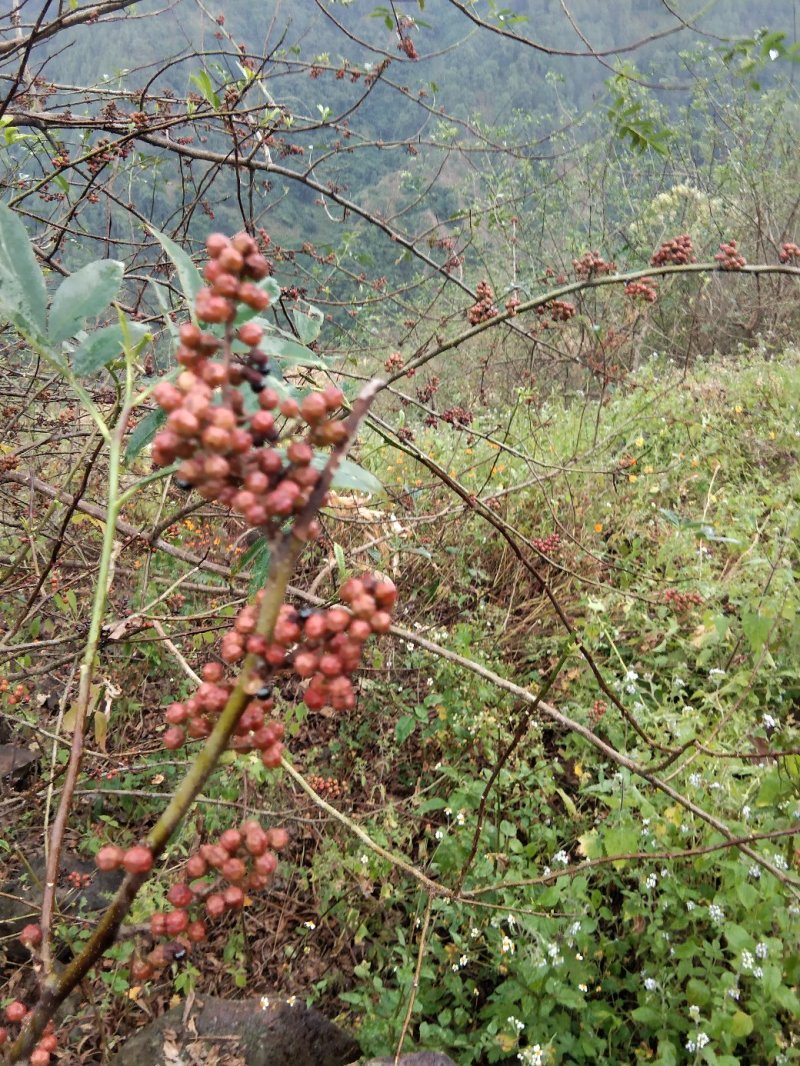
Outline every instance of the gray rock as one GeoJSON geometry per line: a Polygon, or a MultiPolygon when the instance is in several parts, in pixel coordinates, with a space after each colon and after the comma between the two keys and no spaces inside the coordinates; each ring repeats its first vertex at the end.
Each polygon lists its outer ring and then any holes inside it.
{"type": "Polygon", "coordinates": [[[111,1061],[111,1066],[173,1066],[179,1062],[186,1066],[217,1064],[221,1066],[345,1066],[358,1058],[358,1045],[351,1037],[312,1008],[300,1001],[266,997],[261,1000],[229,1001],[207,996],[198,996],[194,1002],[174,1008],[129,1039],[111,1061]]]}
{"type": "MultiPolygon", "coordinates": [[[[13,961],[25,961],[30,957],[29,952],[19,944],[17,937],[26,923],[38,922],[45,871],[45,859],[41,855],[32,859],[30,870],[19,874],[13,879],[0,886],[0,951],[13,961]]],[[[61,870],[56,893],[57,913],[72,918],[104,910],[124,876],[121,871],[105,872],[98,870],[94,864],[67,852],[62,855],[61,870]]]]}

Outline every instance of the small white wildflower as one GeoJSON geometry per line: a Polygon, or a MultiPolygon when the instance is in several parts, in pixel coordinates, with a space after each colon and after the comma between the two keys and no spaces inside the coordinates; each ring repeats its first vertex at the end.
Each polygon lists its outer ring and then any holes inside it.
{"type": "Polygon", "coordinates": [[[691,913],[696,907],[696,904],[691,900],[686,901],[686,907],[687,911],[691,913]]]}
{"type": "Polygon", "coordinates": [[[507,925],[512,928],[517,924],[517,919],[513,913],[509,912],[506,918],[507,925]]]}
{"type": "Polygon", "coordinates": [[[722,669],[718,668],[711,668],[709,671],[709,677],[722,677],[726,676],[726,671],[722,669]]]}
{"type": "Polygon", "coordinates": [[[440,841],[444,838],[445,834],[443,828],[438,828],[434,834],[436,840],[440,841]]]}
{"type": "Polygon", "coordinates": [[[764,975],[763,967],[756,966],[753,971],[754,978],[758,979],[762,979],[764,975]]]}
{"type": "Polygon", "coordinates": [[[452,810],[449,806],[444,809],[444,813],[447,818],[450,818],[452,815],[452,810]]]}
{"type": "Polygon", "coordinates": [[[265,1010],[269,1009],[270,1005],[270,1001],[269,996],[265,995],[260,998],[259,1004],[261,1009],[265,1010]]]}
{"type": "Polygon", "coordinates": [[[569,856],[567,852],[562,849],[557,852],[553,857],[552,861],[554,864],[558,864],[565,866],[569,864],[569,856]]]}
{"type": "Polygon", "coordinates": [[[698,773],[692,773],[688,778],[690,786],[697,788],[701,786],[702,782],[702,776],[698,773]]]}
{"type": "Polygon", "coordinates": [[[654,873],[649,874],[645,882],[645,887],[648,889],[653,889],[656,887],[658,878],[656,873],[652,872],[654,873]]]}
{"type": "Polygon", "coordinates": [[[547,948],[547,953],[551,958],[555,958],[559,953],[559,947],[555,944],[550,944],[547,948]]]}
{"type": "Polygon", "coordinates": [[[635,684],[631,683],[625,685],[625,691],[631,695],[635,694],[637,690],[635,684]]]}
{"type": "Polygon", "coordinates": [[[467,966],[469,961],[469,958],[467,954],[462,954],[459,958],[459,967],[463,968],[467,966]]]}
{"type": "Polygon", "coordinates": [[[312,931],[316,929],[316,925],[313,920],[309,920],[303,923],[304,927],[312,931]]]}
{"type": "Polygon", "coordinates": [[[685,1045],[686,1050],[693,1054],[697,1049],[697,1045],[695,1041],[691,1039],[688,1039],[685,1045]]]}
{"type": "Polygon", "coordinates": [[[576,952],[575,957],[576,961],[583,961],[584,957],[580,952],[576,952]]]}
{"type": "Polygon", "coordinates": [[[409,651],[413,651],[415,647],[415,645],[413,642],[407,641],[406,646],[409,651]]]}
{"type": "Polygon", "coordinates": [[[459,810],[456,815],[455,820],[456,824],[460,826],[464,825],[466,820],[465,815],[463,810],[459,810]]]}
{"type": "Polygon", "coordinates": [[[515,951],[515,943],[508,935],[504,935],[501,942],[501,954],[513,954],[515,951]]]}
{"type": "Polygon", "coordinates": [[[679,689],[684,688],[686,685],[685,681],[679,677],[675,677],[672,683],[674,688],[679,689]]]}
{"type": "Polygon", "coordinates": [[[470,929],[469,934],[472,939],[475,939],[479,937],[481,932],[479,928],[473,926],[470,929]]]}
{"type": "Polygon", "coordinates": [[[725,916],[722,908],[716,904],[711,904],[708,909],[709,919],[716,924],[721,924],[724,920],[725,916]]]}
{"type": "Polygon", "coordinates": [[[701,1049],[709,1044],[710,1039],[706,1033],[701,1031],[702,1032],[698,1032],[696,1040],[698,1049],[701,1049]]]}
{"type": "Polygon", "coordinates": [[[639,679],[639,675],[634,669],[630,669],[626,672],[625,679],[628,682],[633,682],[639,679]]]}
{"type": "Polygon", "coordinates": [[[727,995],[734,1000],[738,1001],[740,997],[740,991],[738,987],[734,986],[727,990],[727,995]]]}
{"type": "Polygon", "coordinates": [[[742,818],[744,821],[748,821],[751,813],[751,809],[749,805],[743,805],[741,812],[742,818]]]}
{"type": "Polygon", "coordinates": [[[775,867],[780,870],[785,871],[788,869],[787,861],[783,855],[779,853],[774,853],[772,857],[772,861],[775,867]]]}
{"type": "Polygon", "coordinates": [[[581,928],[581,922],[578,920],[571,925],[569,929],[569,935],[574,938],[580,932],[581,928]]]}
{"type": "Polygon", "coordinates": [[[457,963],[455,963],[451,965],[451,970],[456,973],[459,971],[459,967],[457,963]]]}
{"type": "Polygon", "coordinates": [[[769,713],[765,713],[762,717],[762,725],[767,730],[773,730],[777,728],[779,724],[779,720],[769,713]]]}
{"type": "Polygon", "coordinates": [[[584,983],[579,983],[578,985],[578,989],[582,992],[584,993],[588,992],[588,985],[584,983]]]}
{"type": "Polygon", "coordinates": [[[429,688],[433,687],[434,682],[433,678],[430,677],[426,679],[426,686],[429,688]]]}
{"type": "Polygon", "coordinates": [[[764,942],[759,942],[755,948],[755,953],[756,957],[762,960],[766,959],[768,955],[769,949],[768,944],[764,942]]]}
{"type": "Polygon", "coordinates": [[[360,861],[362,865],[367,865],[369,861],[369,858],[367,854],[362,854],[360,857],[360,861]]]}
{"type": "Polygon", "coordinates": [[[754,959],[752,954],[747,950],[743,950],[741,956],[741,966],[744,971],[752,970],[754,965],[754,959]]]}
{"type": "Polygon", "coordinates": [[[658,987],[658,982],[651,977],[646,977],[644,980],[644,986],[647,992],[651,992],[655,991],[658,987]]]}
{"type": "Polygon", "coordinates": [[[522,1032],[525,1028],[525,1023],[513,1016],[509,1016],[507,1019],[507,1023],[510,1027],[515,1029],[519,1032],[522,1032]]]}
{"type": "Polygon", "coordinates": [[[761,875],[761,869],[756,863],[750,865],[748,869],[748,875],[754,879],[760,879],[761,875]]]}
{"type": "Polygon", "coordinates": [[[700,1007],[697,1005],[690,1005],[688,1012],[691,1018],[695,1021],[699,1020],[700,1012],[700,1007]]]}

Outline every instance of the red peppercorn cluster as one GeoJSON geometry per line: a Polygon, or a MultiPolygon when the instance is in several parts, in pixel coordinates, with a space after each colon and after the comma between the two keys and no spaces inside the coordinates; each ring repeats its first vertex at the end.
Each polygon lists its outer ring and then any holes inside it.
{"type": "Polygon", "coordinates": [[[692,591],[682,592],[676,589],[666,589],[663,594],[663,602],[671,607],[676,613],[684,613],[695,607],[703,605],[704,601],[703,597],[696,591],[692,591]]]}
{"type": "Polygon", "coordinates": [[[534,538],[532,541],[534,548],[543,555],[551,557],[559,552],[561,545],[561,537],[559,533],[554,532],[543,538],[534,538]]]}
{"type": "Polygon", "coordinates": [[[495,317],[500,313],[494,303],[494,291],[487,281],[480,281],[476,288],[477,300],[475,304],[470,307],[467,314],[470,325],[476,325],[495,317]]]}
{"type": "Polygon", "coordinates": [[[651,265],[658,266],[669,264],[683,265],[696,262],[691,236],[685,233],[662,243],[651,258],[651,265]]]}
{"type": "Polygon", "coordinates": [[[788,263],[793,261],[800,262],[800,246],[793,242],[784,242],[781,247],[779,255],[779,261],[783,264],[788,263]]]}
{"type": "MultiPolygon", "coordinates": [[[[247,278],[264,278],[269,268],[251,236],[240,234],[231,241],[220,234],[212,234],[206,243],[211,257],[204,274],[212,285],[199,291],[196,303],[198,317],[207,322],[227,324],[226,355],[221,361],[210,358],[224,345],[217,337],[188,322],[181,327],[177,360],[185,369],[174,384],[163,380],[154,391],[155,400],[168,414],[166,426],[154,438],[152,457],[158,467],[183,459],[176,478],[179,488],[195,487],[205,499],[217,500],[244,515],[250,525],[270,527],[303,509],[320,475],[313,463],[316,448],[340,444],[346,436],[345,423],[330,416],[340,408],[344,394],[334,386],[307,395],[300,404],[290,397],[281,403],[276,391],[265,387],[263,375],[268,368],[268,358],[258,347],[264,332],[255,322],[244,323],[234,337],[250,349],[243,364],[231,362],[228,348],[238,301],[261,311],[269,301],[267,294],[247,278]],[[260,409],[248,417],[244,412],[244,398],[238,387],[246,381],[257,394],[260,409]],[[278,411],[286,420],[281,433],[275,424],[278,411]],[[285,451],[274,447],[281,436],[285,451]]],[[[311,536],[318,534],[318,526],[312,522],[311,536]]]]}
{"type": "Polygon", "coordinates": [[[331,800],[339,799],[346,793],[347,789],[346,783],[342,782],[335,778],[331,777],[324,777],[320,775],[310,775],[307,779],[309,785],[319,794],[331,800]]]}
{"type": "Polygon", "coordinates": [[[522,302],[518,295],[512,294],[506,299],[505,306],[506,310],[512,317],[516,315],[517,309],[522,302]]]}
{"type": "Polygon", "coordinates": [[[132,964],[131,975],[136,981],[147,980],[165,967],[180,952],[187,953],[196,944],[205,940],[208,934],[206,919],[218,921],[227,913],[240,910],[245,904],[245,892],[266,888],[278,867],[277,852],[286,847],[289,837],[284,828],[265,829],[254,819],[247,819],[240,828],[224,830],[216,844],[204,844],[188,858],[186,865],[187,880],[173,884],[166,895],[173,909],[152,913],[150,921],[150,931],[154,938],[170,938],[171,944],[157,944],[145,959],[137,958],[132,964]]]}
{"type": "Polygon", "coordinates": [[[590,720],[593,724],[597,724],[603,717],[607,711],[607,705],[604,701],[597,699],[599,700],[595,700],[589,713],[590,720]]]}
{"type": "Polygon", "coordinates": [[[151,849],[144,845],[135,845],[127,849],[112,845],[107,845],[99,850],[95,857],[95,863],[101,871],[112,871],[123,867],[127,873],[139,875],[148,873],[152,868],[154,860],[151,849]]]}
{"type": "Polygon", "coordinates": [[[384,367],[387,372],[393,372],[402,369],[404,361],[401,352],[394,352],[384,361],[384,367]]]}
{"type": "Polygon", "coordinates": [[[551,324],[569,321],[576,313],[576,307],[570,302],[558,299],[554,299],[544,304],[537,306],[535,309],[536,314],[542,318],[542,326],[546,327],[551,324]]]}
{"type": "Polygon", "coordinates": [[[433,375],[416,393],[418,401],[423,404],[428,404],[439,389],[440,385],[440,379],[437,375],[433,375]]]}
{"type": "Polygon", "coordinates": [[[737,243],[735,239],[732,239],[728,242],[724,242],[720,244],[720,250],[714,257],[715,261],[719,264],[719,269],[730,271],[741,270],[746,264],[746,260],[737,249],[737,243]]]}
{"type": "Polygon", "coordinates": [[[653,279],[648,277],[644,277],[639,280],[633,280],[626,283],[624,287],[625,295],[634,298],[640,298],[647,302],[653,303],[657,298],[657,286],[653,279]]]}
{"type": "MultiPolygon", "coordinates": [[[[30,1054],[29,1060],[30,1066],[47,1066],[51,1062],[51,1058],[57,1049],[57,1038],[55,1034],[54,1022],[50,1020],[47,1024],[41,1037],[30,1054]]],[[[24,1002],[18,999],[8,1004],[4,1010],[4,1017],[9,1026],[22,1028],[26,1023],[31,1012],[24,1002]]],[[[7,1026],[0,1025],[0,1051],[13,1037],[7,1026]]]]}
{"type": "Polygon", "coordinates": [[[605,261],[596,250],[586,252],[578,259],[573,259],[572,264],[577,278],[587,279],[593,276],[608,275],[616,272],[617,268],[615,261],[605,261]]]}
{"type": "Polygon", "coordinates": [[[339,589],[339,599],[350,607],[349,611],[340,606],[314,612],[301,621],[294,609],[286,607],[276,623],[274,639],[285,647],[294,673],[301,679],[311,679],[304,693],[304,702],[309,709],[317,711],[328,705],[335,710],[349,710],[355,706],[355,695],[350,675],[360,666],[365,642],[373,634],[380,635],[388,632],[391,625],[391,611],[397,598],[397,589],[393,582],[374,574],[366,574],[362,578],[349,578],[339,589]]]}
{"type": "Polygon", "coordinates": [[[461,406],[457,406],[448,409],[442,412],[439,417],[444,421],[453,426],[466,426],[472,423],[474,419],[474,415],[470,410],[461,406]]]}

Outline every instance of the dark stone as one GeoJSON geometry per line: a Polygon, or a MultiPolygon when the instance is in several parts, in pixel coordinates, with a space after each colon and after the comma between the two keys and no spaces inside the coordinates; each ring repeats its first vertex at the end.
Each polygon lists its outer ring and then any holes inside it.
{"type": "Polygon", "coordinates": [[[39,758],[38,754],[26,747],[14,744],[0,744],[0,779],[17,783],[21,782],[32,769],[39,758]]]}
{"type": "MultiPolygon", "coordinates": [[[[18,941],[17,937],[25,925],[31,922],[38,922],[45,874],[45,859],[41,855],[31,860],[30,871],[22,871],[13,879],[0,886],[0,950],[12,961],[26,961],[31,955],[18,941]]],[[[75,918],[105,909],[123,878],[123,871],[100,872],[93,864],[67,852],[62,855],[60,876],[56,892],[57,914],[75,918]],[[70,880],[69,874],[80,876],[82,883],[78,886],[70,880]]]]}
{"type": "MultiPolygon", "coordinates": [[[[399,1063],[403,1066],[458,1066],[449,1056],[440,1052],[423,1052],[400,1055],[399,1063]]],[[[362,1066],[394,1066],[395,1057],[385,1057],[368,1060],[362,1066]]]]}
{"type": "Polygon", "coordinates": [[[358,1059],[358,1046],[352,1038],[318,1012],[301,1001],[265,997],[261,1000],[231,1001],[199,995],[187,1012],[186,1004],[177,1006],[130,1038],[113,1058],[109,1066],[173,1066],[178,1059],[187,1065],[218,1061],[233,1066],[346,1066],[358,1059]]]}

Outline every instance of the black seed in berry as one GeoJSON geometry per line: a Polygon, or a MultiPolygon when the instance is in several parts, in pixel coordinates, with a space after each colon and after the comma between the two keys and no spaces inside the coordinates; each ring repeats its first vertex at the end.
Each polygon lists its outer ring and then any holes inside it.
{"type": "Polygon", "coordinates": [[[258,379],[257,381],[251,381],[250,384],[251,388],[254,393],[258,394],[264,391],[266,387],[266,385],[262,379],[258,379]]]}
{"type": "Polygon", "coordinates": [[[174,483],[175,487],[182,491],[186,491],[191,490],[192,486],[190,482],[181,479],[175,478],[174,483]]]}
{"type": "Polygon", "coordinates": [[[310,607],[305,607],[297,610],[297,617],[299,621],[305,621],[314,613],[314,609],[310,607]]]}

